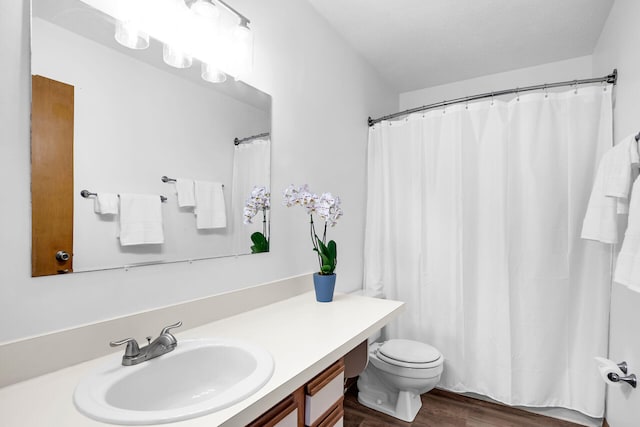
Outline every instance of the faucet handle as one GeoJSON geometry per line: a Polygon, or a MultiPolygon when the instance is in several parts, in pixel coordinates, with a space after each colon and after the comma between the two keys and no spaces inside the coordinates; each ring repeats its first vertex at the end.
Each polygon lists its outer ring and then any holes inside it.
{"type": "Polygon", "coordinates": [[[140,353],[139,346],[137,342],[134,338],[129,338],[118,341],[114,341],[110,342],[110,347],[116,347],[124,344],[128,344],[125,350],[125,357],[137,357],[140,353]]]}
{"type": "Polygon", "coordinates": [[[167,326],[163,328],[160,334],[161,335],[167,334],[172,329],[178,328],[178,327],[182,326],[182,322],[180,321],[177,322],[177,323],[167,326]]]}

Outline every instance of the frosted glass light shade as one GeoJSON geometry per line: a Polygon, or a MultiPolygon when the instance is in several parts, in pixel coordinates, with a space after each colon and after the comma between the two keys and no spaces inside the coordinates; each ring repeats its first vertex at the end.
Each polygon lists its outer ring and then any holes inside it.
{"type": "Polygon", "coordinates": [[[218,7],[212,2],[208,0],[197,0],[189,7],[193,12],[200,17],[212,20],[216,20],[220,15],[220,11],[218,7]]]}
{"type": "Polygon", "coordinates": [[[144,32],[139,30],[135,25],[130,22],[116,20],[115,29],[115,40],[122,45],[132,49],[146,49],[149,45],[149,35],[144,32]]]}
{"type": "Polygon", "coordinates": [[[165,63],[176,68],[189,68],[192,64],[192,58],[181,50],[175,48],[167,44],[163,44],[163,59],[165,63]]]}
{"type": "Polygon", "coordinates": [[[243,75],[250,73],[252,69],[253,45],[253,36],[252,32],[245,23],[242,23],[233,30],[232,39],[232,62],[236,78],[243,75]]]}
{"type": "Polygon", "coordinates": [[[201,70],[201,75],[204,80],[214,83],[220,83],[225,82],[227,78],[226,74],[216,67],[210,64],[202,63],[201,70]]]}

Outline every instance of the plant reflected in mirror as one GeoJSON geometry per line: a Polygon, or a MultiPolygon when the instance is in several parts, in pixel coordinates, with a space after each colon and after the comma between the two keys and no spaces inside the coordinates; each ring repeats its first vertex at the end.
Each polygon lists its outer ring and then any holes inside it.
{"type": "Polygon", "coordinates": [[[269,235],[270,227],[268,215],[270,208],[270,192],[263,186],[254,186],[249,198],[247,200],[243,212],[243,221],[245,225],[252,224],[255,216],[262,211],[262,220],[263,228],[262,232],[255,232],[250,236],[253,243],[251,247],[251,253],[269,252],[269,235]]]}

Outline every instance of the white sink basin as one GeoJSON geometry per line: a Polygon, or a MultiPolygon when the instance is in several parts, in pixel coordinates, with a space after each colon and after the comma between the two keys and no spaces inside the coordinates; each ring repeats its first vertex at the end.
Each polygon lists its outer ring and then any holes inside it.
{"type": "Polygon", "coordinates": [[[178,346],[171,352],[134,366],[121,366],[121,355],[115,355],[110,362],[85,378],[77,387],[74,394],[74,402],[79,411],[93,419],[117,424],[138,425],[165,423],[196,417],[228,407],[249,396],[261,388],[272,376],[274,365],[271,355],[265,350],[249,343],[228,339],[178,340],[178,346]]]}

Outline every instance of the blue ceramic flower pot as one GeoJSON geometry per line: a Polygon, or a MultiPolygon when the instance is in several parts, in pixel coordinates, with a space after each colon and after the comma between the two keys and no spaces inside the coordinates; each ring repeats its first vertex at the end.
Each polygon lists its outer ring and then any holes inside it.
{"type": "Polygon", "coordinates": [[[316,300],[319,302],[332,302],[335,286],[336,278],[336,274],[325,275],[321,275],[318,273],[314,273],[313,277],[316,300]]]}

